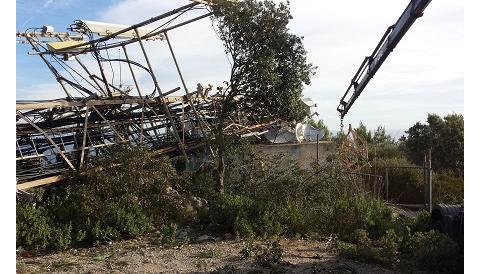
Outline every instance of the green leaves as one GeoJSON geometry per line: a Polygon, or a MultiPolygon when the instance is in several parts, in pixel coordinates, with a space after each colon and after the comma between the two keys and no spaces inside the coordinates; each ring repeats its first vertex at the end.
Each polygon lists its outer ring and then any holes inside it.
{"type": "Polygon", "coordinates": [[[86,245],[123,238],[137,237],[163,224],[173,222],[179,222],[188,217],[185,205],[186,198],[175,192],[170,187],[175,183],[179,183],[183,178],[177,174],[169,159],[165,157],[159,157],[143,148],[125,147],[120,146],[111,148],[100,156],[96,157],[87,165],[85,170],[72,173],[66,181],[42,193],[38,199],[36,206],[22,202],[17,202],[17,244],[26,248],[39,249],[52,248],[58,250],[67,248],[73,245],[86,245]]]}
{"type": "Polygon", "coordinates": [[[271,119],[278,118],[290,121],[299,121],[308,114],[308,109],[301,104],[300,97],[304,84],[310,84],[310,78],[314,73],[314,67],[306,61],[306,52],[302,44],[302,39],[295,35],[289,33],[287,26],[289,21],[292,17],[289,10],[289,4],[281,3],[277,5],[272,1],[263,1],[248,0],[239,2],[227,1],[220,1],[213,8],[218,29],[217,31],[225,46],[226,53],[230,55],[233,61],[229,89],[223,106],[225,114],[238,109],[248,116],[253,116],[259,120],[266,117],[271,119]],[[240,100],[234,102],[233,98],[238,95],[242,96],[240,100]]]}
{"type": "Polygon", "coordinates": [[[463,174],[464,164],[464,122],[463,115],[459,114],[452,114],[446,115],[443,119],[439,116],[435,114],[429,114],[427,120],[427,124],[422,124],[418,122],[407,131],[408,135],[405,139],[405,145],[409,152],[409,156],[416,164],[420,165],[423,163],[424,151],[430,148],[432,149],[432,165],[434,170],[448,170],[453,171],[457,174],[463,174]]]}

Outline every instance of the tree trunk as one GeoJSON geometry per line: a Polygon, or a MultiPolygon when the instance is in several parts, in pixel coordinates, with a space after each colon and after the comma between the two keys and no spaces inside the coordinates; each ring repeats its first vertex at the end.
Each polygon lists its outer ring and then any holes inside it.
{"type": "Polygon", "coordinates": [[[225,167],[223,151],[221,150],[219,150],[218,158],[217,175],[217,191],[222,194],[224,193],[224,181],[225,167]]]}
{"type": "Polygon", "coordinates": [[[225,147],[223,129],[223,117],[219,117],[219,119],[217,127],[217,134],[216,139],[218,151],[217,172],[217,191],[222,194],[224,193],[224,182],[225,168],[224,155],[225,147]]]}

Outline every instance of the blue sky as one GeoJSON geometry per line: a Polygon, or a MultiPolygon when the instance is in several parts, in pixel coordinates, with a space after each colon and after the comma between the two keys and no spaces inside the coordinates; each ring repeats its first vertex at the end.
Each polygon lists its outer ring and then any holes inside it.
{"type": "MultiPolygon", "coordinates": [[[[31,27],[41,27],[45,25],[55,26],[55,31],[64,32],[69,25],[76,19],[85,18],[90,18],[92,19],[99,18],[101,11],[113,3],[113,1],[92,1],[70,0],[16,0],[16,27],[17,31],[24,31],[31,27]]],[[[22,91],[40,85],[49,83],[56,84],[55,79],[43,62],[38,56],[27,55],[27,52],[32,50],[29,45],[17,45],[16,60],[17,63],[16,68],[17,75],[16,79],[17,91],[17,97],[24,99],[22,91]]]]}
{"type": "MultiPolygon", "coordinates": [[[[428,113],[436,113],[443,115],[454,112],[463,113],[464,104],[463,79],[464,38],[463,29],[463,1],[435,0],[427,8],[423,17],[418,19],[377,73],[345,118],[345,124],[350,123],[355,126],[361,121],[371,129],[384,124],[396,137],[417,121],[425,121],[428,113]]],[[[388,26],[394,24],[410,0],[323,1],[293,0],[290,5],[293,18],[290,24],[291,32],[304,37],[304,45],[308,52],[308,60],[318,67],[317,73],[312,80],[312,85],[305,88],[304,94],[318,103],[317,111],[331,129],[335,131],[339,129],[339,118],[335,109],[348,84],[364,57],[371,53],[388,26]]],[[[51,24],[58,31],[64,31],[76,19],[93,20],[124,24],[133,24],[187,3],[187,0],[172,0],[166,1],[148,0],[96,1],[64,0],[39,0],[35,1],[17,1],[17,30],[51,24]]],[[[229,63],[208,18],[174,31],[170,36],[190,89],[194,89],[198,82],[207,83],[217,86],[228,78],[229,63]]],[[[28,56],[29,46],[17,45],[17,99],[54,98],[60,95],[60,88],[38,56],[28,56]]],[[[171,62],[165,54],[165,46],[151,46],[150,54],[158,75],[165,88],[169,89],[180,85],[171,62]]],[[[150,83],[145,82],[146,89],[150,83]]]]}

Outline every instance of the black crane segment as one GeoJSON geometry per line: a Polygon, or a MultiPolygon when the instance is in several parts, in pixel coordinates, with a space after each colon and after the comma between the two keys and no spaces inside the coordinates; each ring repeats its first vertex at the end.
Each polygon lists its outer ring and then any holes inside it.
{"type": "Polygon", "coordinates": [[[341,121],[349,110],[383,63],[415,21],[418,18],[422,16],[425,9],[432,0],[412,0],[406,8],[395,24],[389,27],[376,47],[371,55],[366,57],[352,79],[351,82],[342,98],[336,110],[340,113],[341,121]]]}

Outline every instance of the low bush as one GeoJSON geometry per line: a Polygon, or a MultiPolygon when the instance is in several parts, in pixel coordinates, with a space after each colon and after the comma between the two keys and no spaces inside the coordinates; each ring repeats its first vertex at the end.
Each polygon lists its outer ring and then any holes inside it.
{"type": "Polygon", "coordinates": [[[255,254],[255,261],[257,265],[265,267],[272,268],[278,267],[282,260],[283,250],[278,242],[278,241],[271,240],[266,242],[266,243],[262,245],[258,245],[255,254]]]}
{"type": "Polygon", "coordinates": [[[463,204],[464,200],[464,180],[463,176],[459,176],[454,174],[450,172],[434,172],[432,181],[433,185],[432,195],[433,194],[432,200],[434,204],[442,203],[451,204],[463,204]]]}
{"type": "Polygon", "coordinates": [[[17,202],[16,223],[16,237],[17,245],[27,246],[36,249],[43,249],[50,245],[52,237],[51,219],[49,218],[45,209],[41,207],[32,206],[20,203],[19,205],[17,202]]]}
{"type": "Polygon", "coordinates": [[[184,172],[181,180],[177,180],[173,183],[172,187],[178,191],[185,196],[193,195],[197,197],[203,198],[208,200],[213,198],[216,194],[215,187],[215,178],[213,170],[201,170],[197,172],[184,172]]]}
{"type": "Polygon", "coordinates": [[[417,214],[415,220],[410,226],[412,228],[412,232],[425,232],[431,230],[433,227],[433,222],[431,216],[431,215],[428,211],[424,210],[420,210],[417,214]]]}
{"type": "Polygon", "coordinates": [[[357,244],[346,242],[340,242],[336,244],[339,251],[339,254],[347,258],[350,258],[365,262],[382,262],[383,257],[382,257],[380,249],[371,245],[357,244]]]}
{"type": "Polygon", "coordinates": [[[271,268],[275,268],[279,266],[283,261],[282,257],[283,255],[283,250],[278,241],[276,240],[267,240],[256,244],[252,241],[248,241],[245,246],[240,252],[242,256],[246,258],[250,257],[254,257],[257,265],[264,267],[271,268]]]}
{"type": "Polygon", "coordinates": [[[162,244],[168,247],[181,246],[185,244],[189,241],[188,237],[185,237],[177,238],[177,224],[173,223],[169,223],[171,224],[166,224],[161,226],[160,230],[161,240],[160,238],[161,244],[162,244]]]}
{"type": "Polygon", "coordinates": [[[405,244],[402,251],[415,261],[420,265],[430,270],[445,273],[455,273],[460,272],[463,266],[463,256],[461,251],[459,245],[447,236],[435,230],[431,230],[426,232],[415,232],[408,240],[405,244]]]}
{"type": "MultiPolygon", "coordinates": [[[[389,264],[395,264],[401,260],[412,261],[429,269],[424,263],[415,260],[411,249],[405,248],[420,233],[430,233],[432,226],[429,212],[421,211],[416,219],[412,219],[399,216],[384,202],[371,196],[358,176],[348,173],[335,161],[305,170],[282,156],[271,157],[247,147],[235,152],[241,154],[236,158],[232,157],[228,166],[225,186],[227,193],[211,201],[211,208],[214,220],[229,230],[233,231],[239,236],[252,236],[266,237],[274,235],[288,235],[316,233],[324,236],[335,235],[338,240],[337,247],[340,253],[346,256],[366,261],[372,261],[389,264]]],[[[411,184],[410,192],[392,188],[397,197],[407,200],[414,201],[423,199],[423,190],[422,173],[414,170],[398,169],[390,172],[392,182],[411,184]]],[[[383,159],[377,159],[377,168],[389,166],[406,166],[411,164],[403,158],[395,158],[391,151],[386,151],[383,159]]],[[[446,244],[441,241],[432,241],[436,248],[446,244]]],[[[451,254],[455,261],[461,255],[451,254]]],[[[434,256],[443,254],[429,252],[434,256]]],[[[396,148],[387,148],[392,151],[396,148]]]]}
{"type": "MultiPolygon", "coordinates": [[[[74,245],[87,245],[123,238],[138,237],[156,228],[161,231],[161,244],[169,246],[180,245],[187,241],[176,238],[177,225],[194,220],[184,197],[197,196],[208,200],[209,211],[205,219],[219,225],[225,231],[248,239],[314,234],[336,238],[338,251],[345,256],[367,261],[372,261],[391,264],[406,259],[433,271],[456,271],[461,268],[461,259],[463,252],[459,246],[447,237],[432,230],[429,212],[420,212],[416,219],[403,218],[394,213],[386,203],[373,197],[365,187],[360,177],[347,172],[341,165],[334,161],[304,169],[285,157],[266,155],[241,142],[228,152],[224,194],[215,193],[215,182],[210,169],[194,174],[178,175],[168,159],[156,156],[141,149],[121,148],[107,152],[90,163],[85,170],[71,174],[70,179],[54,188],[38,193],[36,203],[17,202],[17,244],[31,249],[64,249],[74,245]]],[[[259,264],[273,266],[281,257],[281,248],[272,243],[260,248],[252,246],[244,252],[250,256],[255,255],[259,264]]],[[[407,180],[418,188],[417,174],[407,171],[391,172],[394,180],[407,180]]],[[[377,167],[401,164],[403,160],[390,157],[376,162],[377,167]]],[[[447,174],[439,174],[438,180],[455,180],[447,174]]],[[[400,197],[405,194],[392,190],[400,197]]]]}
{"type": "Polygon", "coordinates": [[[332,215],[328,215],[323,218],[326,222],[329,229],[327,232],[337,234],[342,240],[352,240],[350,237],[355,234],[353,232],[359,229],[362,229],[367,231],[370,237],[377,239],[386,233],[387,230],[392,229],[395,224],[396,218],[393,214],[392,210],[379,200],[373,199],[367,196],[356,196],[354,197],[346,198],[337,200],[332,206],[332,215]]]}
{"type": "Polygon", "coordinates": [[[97,157],[82,170],[70,174],[67,180],[43,192],[38,193],[35,204],[17,200],[17,245],[21,245],[25,248],[38,249],[50,248],[55,249],[65,249],[72,245],[91,245],[122,238],[131,238],[143,235],[154,228],[173,222],[181,223],[187,221],[189,217],[183,196],[171,190],[171,184],[183,180],[171,165],[170,160],[164,157],[156,157],[151,153],[141,148],[123,147],[116,147],[97,157]]]}
{"type": "Polygon", "coordinates": [[[244,196],[225,193],[227,194],[217,195],[210,201],[210,212],[212,220],[226,230],[234,233],[239,236],[253,236],[254,230],[251,224],[258,223],[252,219],[259,217],[258,210],[256,206],[256,202],[250,198],[244,196]]]}
{"type": "Polygon", "coordinates": [[[431,223],[428,212],[423,211],[418,214],[415,220],[401,219],[407,221],[392,225],[393,228],[386,230],[384,234],[378,238],[373,237],[364,229],[356,229],[348,240],[338,240],[335,246],[340,254],[349,258],[353,258],[361,261],[382,263],[391,265],[401,261],[407,264],[413,264],[436,273],[461,273],[463,268],[463,253],[459,245],[447,236],[435,230],[431,230],[431,223]]]}
{"type": "Polygon", "coordinates": [[[349,242],[338,241],[336,245],[340,254],[346,257],[355,259],[366,262],[391,263],[395,262],[398,257],[399,253],[398,249],[402,238],[397,235],[393,229],[388,230],[383,236],[376,240],[371,239],[367,232],[362,229],[357,229],[353,235],[354,239],[349,242]]]}

